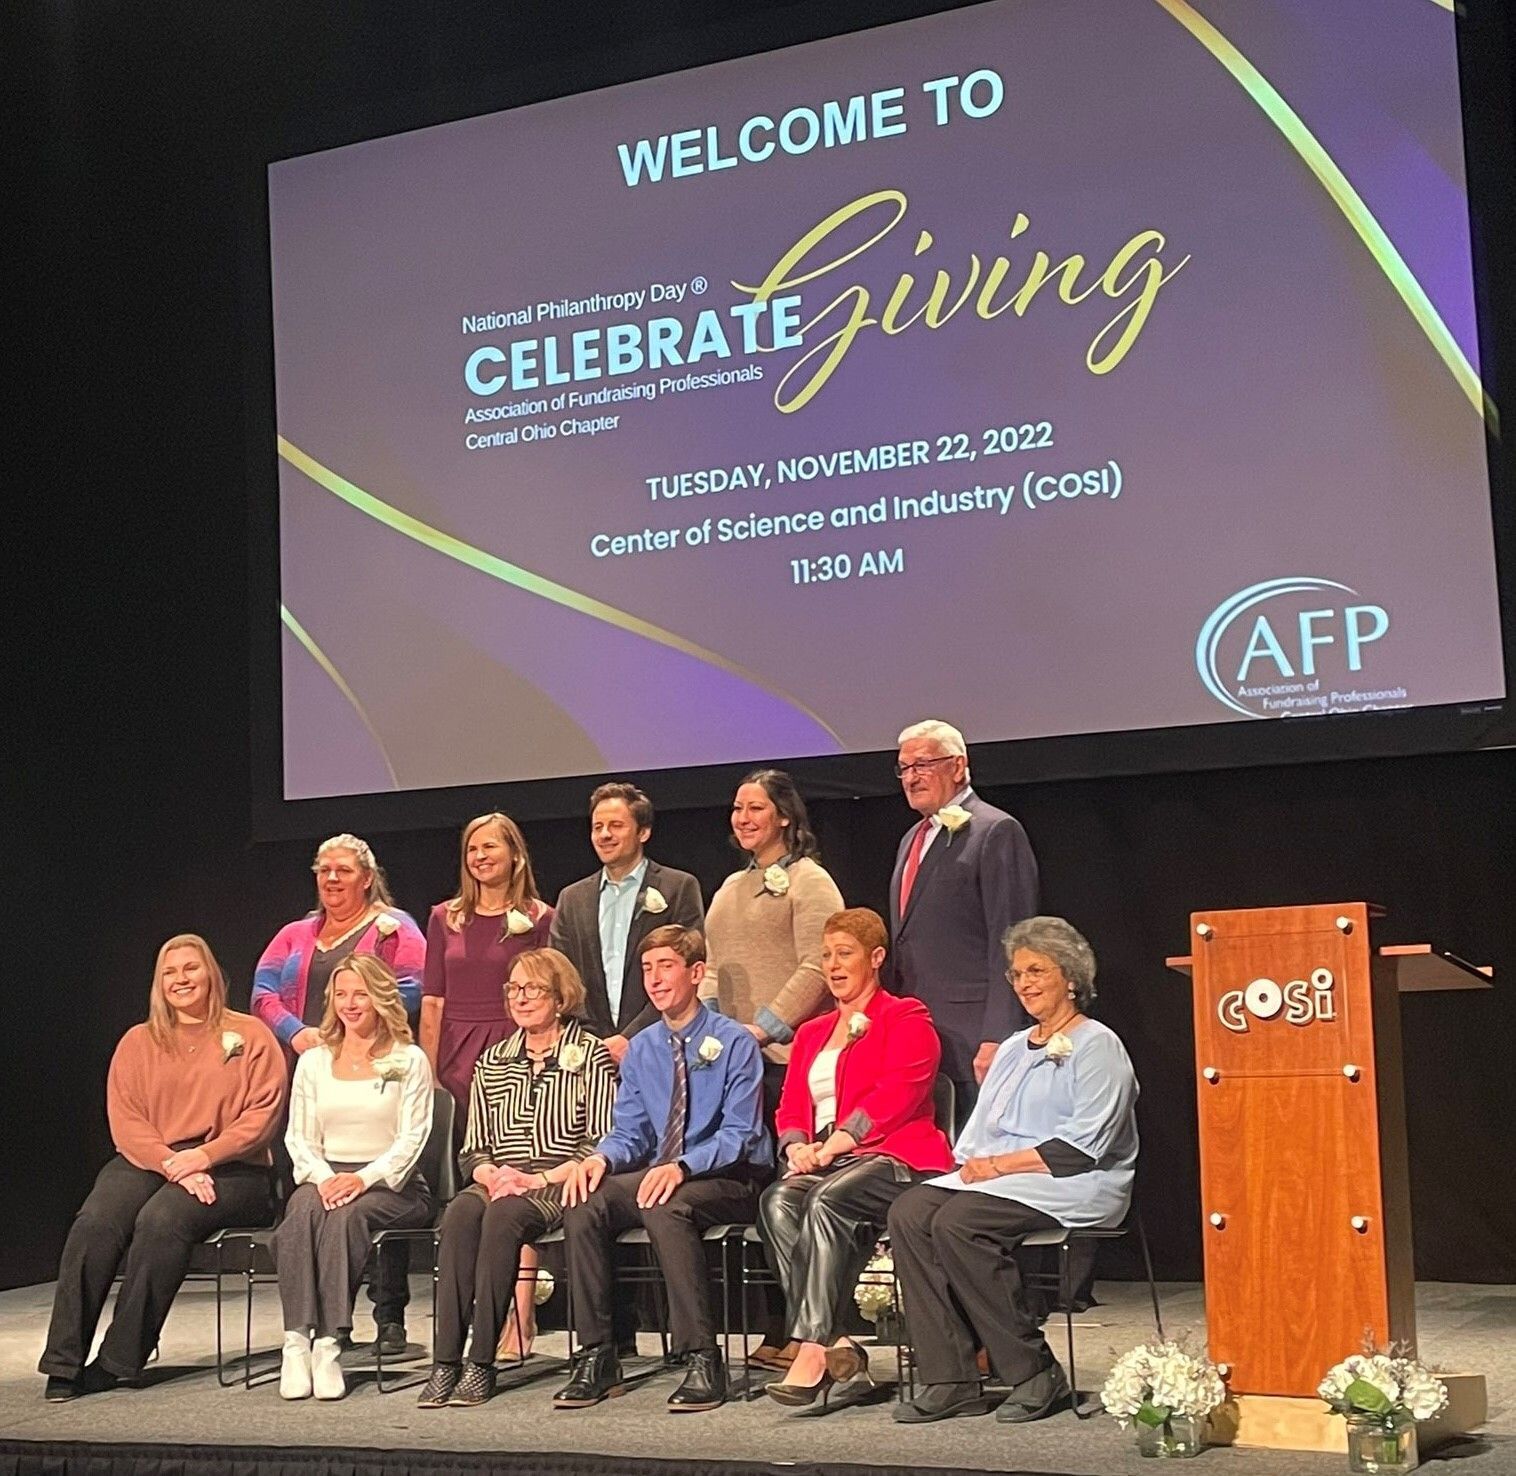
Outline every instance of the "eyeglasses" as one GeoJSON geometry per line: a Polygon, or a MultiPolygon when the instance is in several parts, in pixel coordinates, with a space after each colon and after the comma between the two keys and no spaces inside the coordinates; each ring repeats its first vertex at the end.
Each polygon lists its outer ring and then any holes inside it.
{"type": "Polygon", "coordinates": [[[548,992],[545,986],[534,982],[521,984],[511,983],[506,986],[505,994],[509,998],[518,998],[528,1001],[536,1001],[542,999],[548,992]]]}
{"type": "Polygon", "coordinates": [[[1013,985],[1023,980],[1035,985],[1059,972],[1056,966],[1052,967],[1038,964],[1030,966],[1023,970],[1008,969],[1004,977],[1013,985]]]}
{"type": "Polygon", "coordinates": [[[903,765],[897,762],[893,767],[896,778],[902,778],[913,772],[927,770],[936,765],[947,762],[952,762],[957,755],[945,755],[939,757],[919,760],[903,765]]]}

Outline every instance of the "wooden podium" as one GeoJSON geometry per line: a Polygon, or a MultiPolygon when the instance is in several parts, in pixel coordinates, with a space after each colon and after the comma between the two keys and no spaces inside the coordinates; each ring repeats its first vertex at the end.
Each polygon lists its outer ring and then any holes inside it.
{"type": "MultiPolygon", "coordinates": [[[[1171,968],[1192,974],[1208,1347],[1236,1400],[1238,1443],[1305,1448],[1340,1448],[1342,1421],[1328,1418],[1315,1390],[1326,1369],[1365,1343],[1416,1345],[1411,1230],[1398,994],[1401,990],[1488,988],[1490,974],[1425,944],[1373,950],[1369,925],[1380,910],[1358,903],[1193,913],[1193,955],[1166,960],[1171,968]]],[[[1465,1390],[1460,1428],[1473,1413],[1465,1390]]]]}

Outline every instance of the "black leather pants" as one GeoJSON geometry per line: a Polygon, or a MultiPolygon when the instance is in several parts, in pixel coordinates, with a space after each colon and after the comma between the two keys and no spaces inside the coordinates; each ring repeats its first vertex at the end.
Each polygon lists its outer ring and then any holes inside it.
{"type": "Polygon", "coordinates": [[[759,1226],[771,1267],[786,1294],[789,1336],[802,1341],[829,1344],[837,1335],[848,1300],[884,1226],[891,1202],[921,1177],[899,1161],[881,1154],[845,1158],[821,1173],[790,1176],[776,1181],[760,1196],[759,1226]]]}

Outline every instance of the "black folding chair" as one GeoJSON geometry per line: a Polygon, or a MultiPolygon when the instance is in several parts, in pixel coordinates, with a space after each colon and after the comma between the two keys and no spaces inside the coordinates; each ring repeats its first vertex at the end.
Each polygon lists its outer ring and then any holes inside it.
{"type": "Polygon", "coordinates": [[[1085,1409],[1079,1401],[1074,1346],[1074,1295],[1076,1280],[1073,1269],[1073,1253],[1081,1246],[1097,1247],[1100,1242],[1120,1239],[1134,1232],[1140,1249],[1151,1301],[1157,1338],[1161,1342],[1164,1337],[1160,1304],[1144,1225],[1134,1197],[1122,1225],[1111,1228],[1060,1228],[1031,1232],[1017,1249],[1046,1248],[1056,1251],[1055,1268],[1022,1268],[1022,1284],[1029,1292],[1040,1292],[1056,1298],[1052,1306],[1063,1309],[1066,1327],[1067,1369],[1075,1415],[1083,1420],[1097,1411],[1093,1408],[1085,1409]]]}
{"type": "MultiPolygon", "coordinates": [[[[459,1191],[459,1179],[454,1140],[455,1122],[455,1104],[451,1093],[440,1085],[433,1089],[433,1113],[431,1129],[418,1166],[434,1196],[435,1210],[430,1226],[412,1229],[383,1229],[371,1236],[372,1253],[377,1256],[389,1245],[425,1244],[431,1251],[431,1323],[435,1345],[440,1225],[447,1206],[459,1191]]],[[[375,1365],[376,1387],[381,1394],[394,1392],[423,1381],[425,1374],[386,1385],[382,1340],[375,1339],[375,1365]]]]}

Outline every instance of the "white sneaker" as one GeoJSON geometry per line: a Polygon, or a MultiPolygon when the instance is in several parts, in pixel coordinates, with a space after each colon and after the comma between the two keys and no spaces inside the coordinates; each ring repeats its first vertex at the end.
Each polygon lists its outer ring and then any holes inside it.
{"type": "Polygon", "coordinates": [[[311,1379],[314,1396],[319,1400],[337,1400],[344,1397],[346,1390],[345,1379],[340,1366],[340,1345],[335,1337],[316,1337],[311,1352],[311,1379]]]}
{"type": "Polygon", "coordinates": [[[279,1391],[281,1398],[295,1400],[309,1398],[312,1393],[311,1345],[309,1334],[304,1331],[286,1330],[283,1344],[279,1391]]]}

